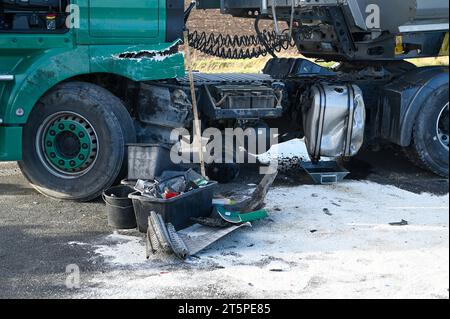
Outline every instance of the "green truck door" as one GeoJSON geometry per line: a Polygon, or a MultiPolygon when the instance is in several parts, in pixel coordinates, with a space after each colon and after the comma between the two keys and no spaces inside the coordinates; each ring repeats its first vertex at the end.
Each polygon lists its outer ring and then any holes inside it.
{"type": "Polygon", "coordinates": [[[90,29],[90,34],[92,37],[113,38],[153,38],[158,36],[159,30],[159,0],[90,0],[89,5],[90,29]]]}

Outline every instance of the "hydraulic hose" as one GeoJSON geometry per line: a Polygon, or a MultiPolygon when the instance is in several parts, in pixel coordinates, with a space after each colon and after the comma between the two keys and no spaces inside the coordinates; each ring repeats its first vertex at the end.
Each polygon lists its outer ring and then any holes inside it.
{"type": "Polygon", "coordinates": [[[289,36],[289,30],[286,30],[279,34],[275,31],[259,30],[260,15],[255,20],[255,35],[227,35],[201,32],[195,31],[189,34],[189,45],[193,48],[208,55],[226,59],[247,59],[256,58],[262,56],[266,56],[269,54],[276,58],[276,53],[286,50],[294,46],[292,40],[289,36]]]}

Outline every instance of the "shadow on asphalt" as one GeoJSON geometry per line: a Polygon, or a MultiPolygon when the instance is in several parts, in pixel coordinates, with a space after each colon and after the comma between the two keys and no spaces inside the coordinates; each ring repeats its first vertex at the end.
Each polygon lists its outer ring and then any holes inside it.
{"type": "Polygon", "coordinates": [[[34,192],[34,189],[30,187],[25,187],[22,185],[12,184],[8,184],[0,183],[0,194],[3,195],[21,196],[25,195],[29,195],[34,192]]]}
{"type": "MultiPolygon", "coordinates": [[[[423,193],[429,193],[437,195],[445,195],[449,193],[449,180],[415,166],[407,159],[401,150],[394,147],[390,147],[378,152],[364,151],[354,158],[349,161],[342,164],[350,173],[346,180],[369,181],[385,185],[389,185],[418,194],[423,193]]],[[[290,167],[282,167],[278,176],[274,183],[274,186],[294,187],[304,185],[313,185],[314,183],[304,170],[297,164],[290,167]]],[[[228,185],[220,185],[225,190],[224,195],[233,194],[232,188],[241,187],[250,184],[258,184],[262,177],[259,174],[259,165],[245,165],[241,167],[241,173],[237,180],[228,185]]],[[[251,189],[248,185],[246,188],[251,189]]]]}
{"type": "Polygon", "coordinates": [[[368,151],[362,152],[356,157],[344,165],[351,173],[347,178],[355,180],[367,180],[381,184],[394,186],[404,190],[419,194],[422,193],[431,193],[437,195],[445,195],[449,193],[449,180],[422,169],[414,165],[407,159],[402,150],[395,147],[390,147],[378,152],[372,152],[368,151]]]}
{"type": "Polygon", "coordinates": [[[101,235],[101,232],[90,232],[63,234],[48,231],[48,227],[33,225],[9,225],[0,227],[1,240],[0,251],[0,299],[17,297],[28,298],[61,298],[72,292],[65,287],[66,276],[66,267],[71,264],[75,264],[79,266],[82,274],[92,271],[98,271],[98,265],[93,264],[88,260],[92,253],[80,245],[68,245],[69,242],[76,241],[82,242],[89,238],[94,238],[101,235]]]}

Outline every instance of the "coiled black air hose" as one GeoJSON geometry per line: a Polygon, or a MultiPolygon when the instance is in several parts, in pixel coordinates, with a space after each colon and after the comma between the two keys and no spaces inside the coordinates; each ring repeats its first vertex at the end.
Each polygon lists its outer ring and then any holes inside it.
{"type": "Polygon", "coordinates": [[[276,58],[275,54],[294,46],[292,39],[290,39],[288,29],[280,35],[274,31],[260,30],[259,25],[260,17],[255,18],[255,35],[244,35],[240,36],[234,35],[227,35],[202,32],[195,31],[189,34],[189,45],[193,48],[205,54],[226,59],[249,59],[267,55],[269,54],[276,58]]]}

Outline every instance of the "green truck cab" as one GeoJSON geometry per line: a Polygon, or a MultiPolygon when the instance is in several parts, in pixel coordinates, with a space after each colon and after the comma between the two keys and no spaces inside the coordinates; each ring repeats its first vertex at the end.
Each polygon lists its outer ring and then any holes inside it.
{"type": "MultiPolygon", "coordinates": [[[[25,17],[41,11],[37,19],[44,19],[46,15],[55,13],[59,19],[57,27],[49,31],[45,26],[14,27],[19,23],[12,21],[9,28],[0,28],[0,161],[9,160],[14,161],[22,159],[22,127],[26,124],[33,109],[41,97],[52,88],[63,82],[81,76],[99,74],[111,74],[137,81],[143,81],[173,78],[184,74],[184,61],[181,53],[172,53],[171,48],[177,45],[182,31],[183,1],[149,0],[128,0],[125,7],[120,0],[72,0],[63,2],[62,6],[49,9],[48,1],[40,1],[42,5],[31,4],[22,6],[25,17]],[[153,54],[154,58],[138,59],[121,58],[132,52],[148,52],[153,54]]],[[[3,16],[8,16],[8,1],[3,1],[4,9],[3,16]]],[[[52,1],[59,4],[61,1],[52,1]]]]}
{"type": "Polygon", "coordinates": [[[184,75],[184,57],[177,49],[184,25],[184,0],[127,0],[126,5],[120,0],[34,0],[27,1],[2,0],[0,4],[0,161],[18,161],[24,174],[35,188],[46,195],[62,199],[87,200],[97,197],[105,187],[113,183],[124,166],[123,162],[125,143],[135,141],[133,122],[124,104],[99,85],[100,78],[115,82],[128,81],[132,82],[176,78],[184,75]]]}

